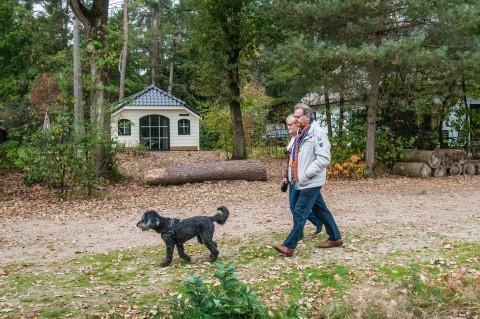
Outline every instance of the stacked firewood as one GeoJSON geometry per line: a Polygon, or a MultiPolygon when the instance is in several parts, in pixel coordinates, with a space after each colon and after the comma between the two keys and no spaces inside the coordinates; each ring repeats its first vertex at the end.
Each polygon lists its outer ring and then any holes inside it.
{"type": "Polygon", "coordinates": [[[464,150],[448,149],[438,149],[433,151],[405,149],[400,154],[400,161],[395,163],[393,169],[393,173],[404,176],[417,177],[427,177],[431,176],[438,177],[450,175],[451,176],[462,175],[480,175],[480,160],[467,160],[467,154],[464,150]]]}

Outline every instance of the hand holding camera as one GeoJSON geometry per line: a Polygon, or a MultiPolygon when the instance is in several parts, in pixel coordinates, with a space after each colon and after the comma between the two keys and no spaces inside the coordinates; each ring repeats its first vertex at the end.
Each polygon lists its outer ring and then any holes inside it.
{"type": "Polygon", "coordinates": [[[281,190],[282,192],[286,192],[288,189],[289,182],[287,178],[284,178],[282,181],[281,186],[281,190]]]}

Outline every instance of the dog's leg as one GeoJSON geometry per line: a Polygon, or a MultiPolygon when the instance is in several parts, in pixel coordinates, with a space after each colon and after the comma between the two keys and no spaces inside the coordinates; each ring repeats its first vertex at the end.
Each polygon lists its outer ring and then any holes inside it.
{"type": "Polygon", "coordinates": [[[209,260],[212,262],[216,261],[217,258],[219,254],[219,252],[216,246],[216,243],[212,240],[205,242],[206,247],[208,248],[211,254],[210,255],[209,260]]]}
{"type": "Polygon", "coordinates": [[[185,253],[184,246],[183,244],[177,244],[177,250],[179,257],[187,261],[191,261],[191,257],[185,253]]]}
{"type": "Polygon", "coordinates": [[[198,234],[197,239],[200,244],[203,244],[204,243],[201,237],[201,235],[200,237],[198,234]]]}
{"type": "Polygon", "coordinates": [[[166,267],[170,265],[173,259],[173,254],[175,246],[173,239],[168,235],[163,235],[162,233],[162,240],[163,238],[166,245],[166,256],[164,260],[161,264],[161,267],[166,267]]]}
{"type": "Polygon", "coordinates": [[[166,248],[166,256],[162,263],[161,262],[161,267],[166,267],[170,265],[173,259],[173,255],[174,247],[176,247],[172,244],[168,244],[166,248]]]}

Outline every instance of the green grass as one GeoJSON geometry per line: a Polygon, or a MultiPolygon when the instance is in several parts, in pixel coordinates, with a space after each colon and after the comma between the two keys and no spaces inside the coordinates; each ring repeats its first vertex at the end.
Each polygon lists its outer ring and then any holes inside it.
{"type": "MultiPolygon", "coordinates": [[[[341,318],[345,316],[359,316],[363,318],[383,318],[387,312],[382,302],[389,299],[400,300],[404,308],[397,310],[399,314],[406,311],[416,317],[424,317],[436,313],[448,316],[453,308],[472,315],[480,304],[480,279],[471,274],[480,269],[480,243],[453,243],[440,250],[427,250],[415,253],[425,258],[411,258],[408,251],[394,250],[391,254],[374,256],[369,260],[339,261],[336,255],[320,254],[316,246],[323,238],[312,239],[308,234],[297,255],[293,258],[282,257],[270,247],[271,243],[280,241],[285,234],[275,233],[268,236],[256,236],[240,242],[232,239],[218,241],[222,253],[219,262],[232,262],[240,279],[257,291],[261,299],[276,305],[279,299],[294,302],[307,300],[313,307],[305,309],[306,314],[321,318],[341,318]],[[361,304],[348,301],[365,288],[389,292],[376,300],[368,300],[361,304]]],[[[176,257],[171,267],[165,268],[158,267],[164,256],[164,246],[115,251],[104,254],[81,255],[68,260],[52,262],[12,264],[1,266],[8,272],[7,276],[0,277],[0,308],[8,303],[10,308],[22,307],[26,314],[36,314],[42,318],[62,318],[69,315],[74,318],[92,316],[96,313],[128,313],[135,317],[146,315],[151,311],[159,315],[173,293],[179,290],[184,279],[191,274],[209,277],[215,268],[205,261],[209,253],[202,246],[192,243],[185,248],[195,259],[191,264],[176,257]]],[[[341,256],[349,256],[354,253],[346,249],[333,251],[341,256]]],[[[20,316],[14,311],[1,314],[8,318],[15,318],[20,316]]]]}
{"type": "Polygon", "coordinates": [[[454,245],[452,249],[445,251],[444,255],[448,258],[453,258],[461,265],[468,265],[475,269],[480,270],[480,243],[473,243],[465,242],[454,245]]]}
{"type": "Polygon", "coordinates": [[[66,316],[65,315],[73,313],[73,309],[69,307],[63,307],[59,306],[61,307],[55,307],[43,309],[40,310],[40,316],[44,318],[63,318],[66,316]]]}

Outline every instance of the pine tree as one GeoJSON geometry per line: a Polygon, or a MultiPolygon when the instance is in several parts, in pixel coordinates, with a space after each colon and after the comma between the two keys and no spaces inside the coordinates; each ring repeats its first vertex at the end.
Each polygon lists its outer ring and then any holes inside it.
{"type": "Polygon", "coordinates": [[[191,6],[198,13],[192,16],[190,27],[191,33],[188,45],[191,62],[187,65],[196,78],[193,85],[198,93],[207,97],[217,97],[223,102],[229,105],[233,132],[233,159],[240,159],[247,158],[241,107],[241,96],[242,68],[246,59],[252,53],[256,43],[257,16],[255,12],[259,3],[252,0],[202,0],[200,1],[192,1],[191,6]]]}

